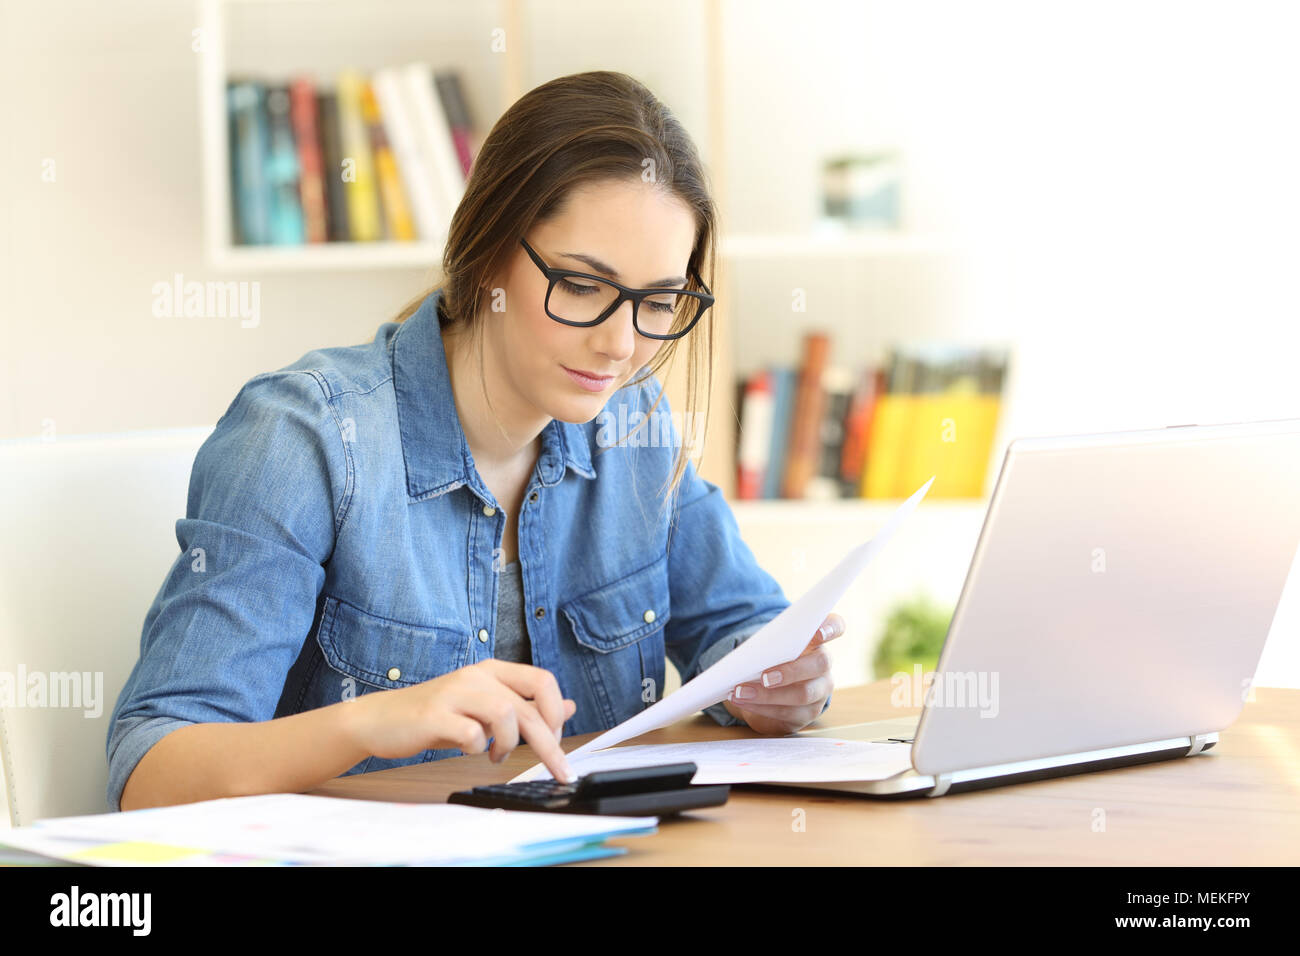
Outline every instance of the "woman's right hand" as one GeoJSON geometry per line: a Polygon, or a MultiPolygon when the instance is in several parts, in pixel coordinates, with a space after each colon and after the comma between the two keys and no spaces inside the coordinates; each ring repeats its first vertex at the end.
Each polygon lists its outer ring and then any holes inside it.
{"type": "Polygon", "coordinates": [[[455,748],[468,753],[482,753],[492,737],[491,758],[496,764],[504,760],[523,739],[531,746],[555,779],[568,782],[574,779],[559,743],[564,722],[576,712],[576,702],[563,698],[555,678],[548,670],[520,663],[489,659],[410,687],[367,693],[342,704],[355,709],[353,724],[358,741],[367,753],[383,758],[398,759],[415,755],[425,749],[455,748]]]}

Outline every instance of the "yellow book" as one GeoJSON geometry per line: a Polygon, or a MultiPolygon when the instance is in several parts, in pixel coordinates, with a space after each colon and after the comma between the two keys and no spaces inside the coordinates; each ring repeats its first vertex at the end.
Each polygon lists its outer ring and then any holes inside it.
{"type": "Polygon", "coordinates": [[[914,405],[915,396],[907,394],[884,394],[877,398],[871,421],[866,463],[861,482],[861,496],[867,498],[889,498],[898,496],[899,470],[905,450],[905,441],[910,429],[909,424],[914,405]]]}
{"type": "Polygon", "coordinates": [[[383,118],[371,83],[365,82],[361,91],[361,112],[369,134],[388,238],[400,240],[413,240],[416,236],[414,224],[394,155],[383,124],[383,118]]]}
{"type": "Polygon", "coordinates": [[[937,477],[929,495],[938,498],[967,498],[980,496],[996,423],[998,400],[996,396],[979,394],[964,389],[945,393],[915,396],[906,457],[900,465],[894,496],[901,497],[925,482],[932,475],[937,477]]]}
{"type": "Polygon", "coordinates": [[[896,350],[891,361],[888,393],[877,398],[869,434],[866,464],[859,493],[866,498],[906,498],[934,475],[935,479],[928,496],[939,498],[969,498],[982,496],[1000,405],[1000,377],[994,391],[982,361],[974,367],[946,348],[919,347],[896,350]]]}
{"type": "Polygon", "coordinates": [[[962,464],[963,468],[957,488],[960,497],[983,497],[990,464],[989,458],[993,448],[1000,406],[1000,396],[991,394],[981,394],[972,397],[967,405],[964,429],[962,464]]]}
{"type": "Polygon", "coordinates": [[[358,70],[346,70],[339,74],[337,85],[337,99],[343,168],[332,173],[341,175],[346,199],[350,240],[355,241],[374,241],[383,237],[378,194],[376,188],[372,153],[361,104],[365,81],[358,70]]]}

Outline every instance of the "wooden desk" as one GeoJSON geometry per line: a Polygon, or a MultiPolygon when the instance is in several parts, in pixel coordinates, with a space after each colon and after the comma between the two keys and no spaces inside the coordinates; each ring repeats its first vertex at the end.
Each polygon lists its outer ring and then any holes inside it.
{"type": "MultiPolygon", "coordinates": [[[[589,865],[1025,865],[1295,865],[1300,862],[1300,691],[1263,688],[1210,752],[1196,757],[940,797],[888,802],[826,793],[765,790],[734,786],[728,804],[662,820],[656,835],[615,841],[630,848],[628,854],[589,865]],[[797,810],[804,811],[804,832],[793,829],[797,810]]],[[[500,766],[482,754],[334,779],[310,794],[406,802],[443,801],[452,791],[511,779],[537,761],[530,747],[521,746],[500,766]]],[[[887,680],[834,691],[831,707],[813,727],[828,727],[917,713],[890,707],[887,680]]],[[[723,728],[702,715],[636,738],[635,743],[661,743],[752,735],[748,728],[723,728]]],[[[562,741],[568,752],[596,735],[581,735],[562,741]]]]}

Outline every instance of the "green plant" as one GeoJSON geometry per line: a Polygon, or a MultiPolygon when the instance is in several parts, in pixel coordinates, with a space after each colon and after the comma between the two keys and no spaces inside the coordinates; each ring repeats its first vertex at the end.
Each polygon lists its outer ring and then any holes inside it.
{"type": "Polygon", "coordinates": [[[873,668],[876,679],[887,678],[898,672],[911,672],[915,664],[920,664],[924,673],[935,669],[953,612],[952,608],[940,604],[923,594],[897,603],[887,616],[873,656],[873,668]]]}

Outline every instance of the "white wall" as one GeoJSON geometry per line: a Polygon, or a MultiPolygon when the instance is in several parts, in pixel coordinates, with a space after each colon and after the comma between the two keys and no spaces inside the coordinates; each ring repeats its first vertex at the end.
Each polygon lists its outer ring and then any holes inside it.
{"type": "Polygon", "coordinates": [[[1010,433],[1027,434],[1300,415],[1295,358],[1300,341],[1300,289],[1294,279],[1300,244],[1300,134],[1294,122],[1295,92],[1300,86],[1300,8],[1285,3],[1111,2],[809,2],[747,1],[730,3],[729,168],[735,227],[741,230],[804,229],[812,221],[818,158],[835,148],[901,144],[907,158],[904,213],[908,229],[961,233],[972,250],[965,270],[894,260],[848,268],[831,263],[755,264],[737,290],[742,318],[765,324],[771,335],[740,338],[742,369],[790,353],[790,287],[809,284],[823,294],[807,321],[832,323],[847,353],[863,352],[892,337],[1012,340],[1019,354],[1006,414],[1010,433]]]}

